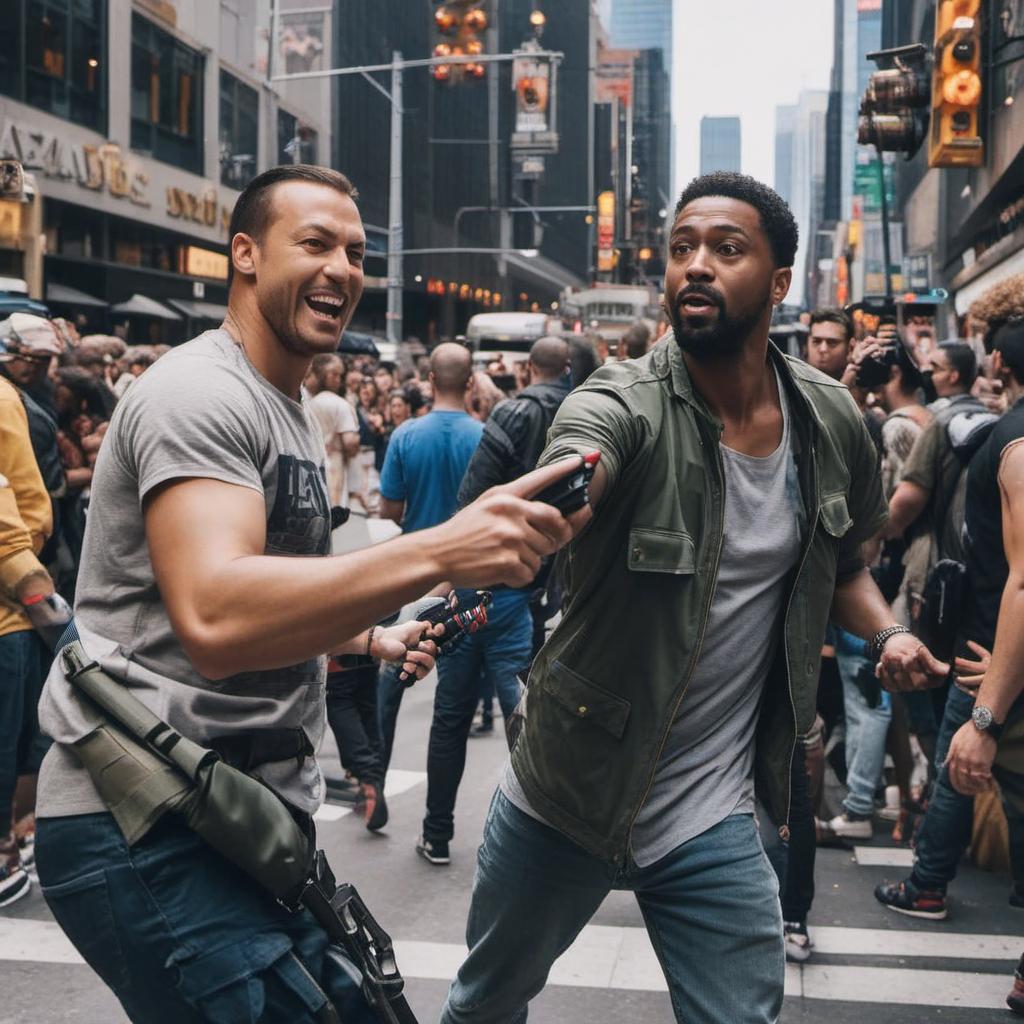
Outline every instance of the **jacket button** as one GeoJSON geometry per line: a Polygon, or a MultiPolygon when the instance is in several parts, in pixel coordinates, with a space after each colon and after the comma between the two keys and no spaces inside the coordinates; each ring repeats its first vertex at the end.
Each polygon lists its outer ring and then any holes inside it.
{"type": "Polygon", "coordinates": [[[577,708],[579,716],[586,716],[588,709],[586,705],[582,705],[577,708]]]}
{"type": "Polygon", "coordinates": [[[806,670],[808,675],[812,675],[814,673],[815,667],[814,663],[812,661],[808,661],[806,666],[806,670]]]}
{"type": "Polygon", "coordinates": [[[632,552],[633,556],[637,561],[642,560],[643,555],[642,551],[639,547],[635,547],[632,552]]]}

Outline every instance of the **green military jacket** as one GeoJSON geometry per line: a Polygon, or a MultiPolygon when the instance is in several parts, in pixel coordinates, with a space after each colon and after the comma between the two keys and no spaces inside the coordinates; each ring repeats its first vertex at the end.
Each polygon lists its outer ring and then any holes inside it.
{"type": "MultiPolygon", "coordinates": [[[[532,807],[551,824],[593,854],[614,864],[626,861],[634,821],[650,790],[659,758],[673,721],[686,711],[685,692],[699,658],[717,578],[724,519],[724,476],[719,446],[722,428],[693,387],[682,355],[670,334],[640,359],[603,366],[565,400],[554,421],[542,465],[574,452],[601,451],[609,482],[593,520],[568,547],[567,597],[562,619],[531,669],[527,721],[512,753],[512,766],[532,807]]],[[[770,352],[790,399],[793,445],[802,495],[801,555],[789,582],[783,623],[784,636],[766,686],[756,737],[755,786],[776,825],[788,822],[791,760],[796,737],[809,731],[814,721],[820,654],[836,580],[860,570],[859,544],[876,533],[886,518],[875,449],[848,389],[802,362],[785,356],[772,346],[770,352]]]]}

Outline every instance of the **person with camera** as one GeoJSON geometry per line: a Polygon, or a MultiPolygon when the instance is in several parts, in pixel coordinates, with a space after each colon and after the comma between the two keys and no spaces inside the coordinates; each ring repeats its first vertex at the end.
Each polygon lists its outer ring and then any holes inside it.
{"type": "Polygon", "coordinates": [[[993,370],[1001,380],[1011,406],[969,464],[965,504],[966,571],[971,595],[958,628],[959,668],[971,667],[978,650],[992,650],[992,659],[980,680],[964,681],[950,691],[936,744],[936,781],[916,843],[915,866],[907,879],[877,886],[874,894],[880,902],[899,913],[939,920],[948,916],[946,892],[971,837],[973,795],[999,781],[1010,834],[1011,868],[1014,884],[1010,904],[1024,908],[1024,777],[1019,756],[1024,709],[1021,669],[1024,651],[1024,455],[1024,321],[1010,322],[997,329],[991,339],[993,370]],[[1012,735],[1016,735],[1017,760],[1004,767],[995,764],[998,745],[1004,741],[1009,755],[1012,735]],[[1014,729],[1002,740],[1009,722],[1014,729]]]}
{"type": "MultiPolygon", "coordinates": [[[[255,177],[237,199],[230,224],[230,295],[225,323],[170,352],[132,386],[115,412],[97,461],[74,615],[84,654],[115,687],[120,685],[180,735],[266,784],[308,836],[325,787],[314,751],[325,731],[325,652],[394,659],[419,678],[433,665],[433,644],[422,640],[423,622],[380,629],[375,623],[447,578],[464,586],[521,585],[533,577],[542,559],[570,537],[570,528],[557,509],[525,499],[575,467],[552,467],[486,495],[442,526],[333,558],[323,439],[301,386],[315,354],[334,352],[362,294],[365,235],[350,181],[336,170],[285,164],[255,177]]],[[[87,770],[89,738],[115,727],[84,700],[59,656],[47,680],[40,706],[41,723],[55,741],[40,774],[36,847],[38,873],[47,903],[72,942],[136,1022],[330,1020],[328,1002],[349,1022],[372,1020],[351,978],[328,957],[328,934],[308,910],[291,912],[191,828],[156,790],[120,786],[131,763],[146,766],[144,749],[95,777],[87,770]]],[[[253,847],[277,838],[254,834],[253,847]]]]}
{"type": "Polygon", "coordinates": [[[851,632],[871,639],[884,686],[929,686],[949,669],[894,620],[860,558],[860,544],[879,529],[885,515],[874,448],[846,388],[768,343],[772,310],[788,294],[798,231],[790,209],[774,191],[745,175],[721,172],[695,179],[680,195],[670,232],[663,301],[673,329],[642,358],[606,364],[566,398],[557,414],[540,464],[599,449],[590,502],[570,517],[578,533],[569,548],[570,578],[563,617],[531,668],[526,718],[486,821],[467,926],[469,953],[449,991],[441,1024],[521,1023],[555,960],[572,942],[612,888],[635,891],[662,965],[675,1017],[696,1024],[767,1024],[778,1019],[783,997],[784,953],[778,887],[752,816],[756,789],[776,829],[788,827],[793,745],[812,727],[821,648],[829,614],[851,632]]]}

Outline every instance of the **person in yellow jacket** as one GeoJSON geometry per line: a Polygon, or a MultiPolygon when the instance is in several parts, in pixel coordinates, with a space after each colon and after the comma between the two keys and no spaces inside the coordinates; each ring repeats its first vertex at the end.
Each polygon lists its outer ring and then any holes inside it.
{"type": "Polygon", "coordinates": [[[36,708],[50,655],[31,624],[24,608],[53,593],[53,581],[37,557],[52,530],[51,503],[33,452],[25,409],[17,390],[0,375],[0,679],[4,680],[0,690],[0,908],[27,894],[31,882],[26,872],[28,856],[23,857],[11,828],[14,794],[19,776],[36,774],[48,744],[39,732],[36,708]]]}

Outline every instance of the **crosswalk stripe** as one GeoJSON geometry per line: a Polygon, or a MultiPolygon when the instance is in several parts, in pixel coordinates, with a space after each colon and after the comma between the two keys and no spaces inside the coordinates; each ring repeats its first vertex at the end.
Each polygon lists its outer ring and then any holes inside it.
{"type": "Polygon", "coordinates": [[[809,929],[815,952],[825,954],[943,958],[989,960],[1016,960],[1024,949],[1024,937],[1009,935],[975,934],[941,931],[942,925],[919,931],[856,928],[811,925],[809,929]]]}
{"type": "MultiPolygon", "coordinates": [[[[880,955],[965,957],[965,948],[975,943],[978,957],[1009,961],[1004,973],[992,973],[826,964],[786,965],[785,993],[789,996],[820,1000],[975,1008],[1001,1008],[1012,968],[1024,940],[1012,936],[964,935],[811,927],[818,952],[867,952],[880,955]],[[950,952],[949,942],[955,939],[963,942],[950,952]],[[926,952],[924,940],[936,943],[926,952]],[[853,938],[847,941],[838,933],[849,933],[853,938]]],[[[665,980],[644,929],[589,925],[553,967],[548,982],[562,986],[657,992],[667,990],[665,980]]],[[[0,918],[0,961],[12,961],[81,964],[82,960],[55,922],[0,918]]],[[[454,976],[467,951],[462,944],[396,939],[394,952],[406,978],[448,981],[454,976]]]]}
{"type": "Polygon", "coordinates": [[[903,848],[895,848],[855,846],[854,853],[858,864],[862,866],[912,867],[914,862],[913,850],[903,848]]]}

